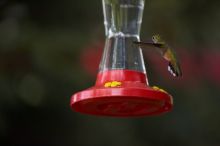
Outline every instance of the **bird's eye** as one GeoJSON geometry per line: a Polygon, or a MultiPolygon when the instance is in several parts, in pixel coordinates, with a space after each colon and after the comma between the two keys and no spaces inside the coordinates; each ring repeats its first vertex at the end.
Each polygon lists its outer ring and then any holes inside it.
{"type": "Polygon", "coordinates": [[[154,37],[153,35],[152,40],[155,40],[155,36],[154,37]]]}

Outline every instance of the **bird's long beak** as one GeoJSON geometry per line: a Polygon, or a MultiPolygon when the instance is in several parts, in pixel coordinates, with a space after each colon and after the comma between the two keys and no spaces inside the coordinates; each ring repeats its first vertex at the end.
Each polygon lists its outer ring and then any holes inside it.
{"type": "Polygon", "coordinates": [[[133,43],[141,47],[160,47],[164,44],[159,43],[147,42],[138,41],[140,42],[136,41],[134,41],[133,43]]]}

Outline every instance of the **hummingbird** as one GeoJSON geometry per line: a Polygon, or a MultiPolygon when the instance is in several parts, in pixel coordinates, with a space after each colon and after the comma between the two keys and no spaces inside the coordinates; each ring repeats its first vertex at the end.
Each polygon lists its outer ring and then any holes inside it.
{"type": "Polygon", "coordinates": [[[175,53],[169,46],[161,37],[161,36],[157,34],[152,36],[152,41],[154,42],[148,42],[136,41],[133,43],[139,46],[139,47],[146,48],[157,48],[157,49],[164,59],[168,61],[168,70],[174,77],[178,77],[182,76],[182,72],[178,61],[175,53]]]}

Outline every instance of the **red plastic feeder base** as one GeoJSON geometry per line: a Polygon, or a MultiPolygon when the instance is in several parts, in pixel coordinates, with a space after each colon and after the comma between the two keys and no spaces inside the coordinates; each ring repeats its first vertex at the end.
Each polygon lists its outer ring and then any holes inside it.
{"type": "Polygon", "coordinates": [[[95,86],[86,90],[79,92],[73,95],[71,99],[71,105],[72,109],[78,112],[89,114],[107,116],[128,117],[151,115],[159,114],[170,111],[172,108],[172,97],[167,93],[163,91],[159,90],[152,89],[151,87],[147,86],[147,82],[146,75],[143,73],[127,70],[110,70],[112,71],[107,71],[99,73],[97,79],[95,86]]]}

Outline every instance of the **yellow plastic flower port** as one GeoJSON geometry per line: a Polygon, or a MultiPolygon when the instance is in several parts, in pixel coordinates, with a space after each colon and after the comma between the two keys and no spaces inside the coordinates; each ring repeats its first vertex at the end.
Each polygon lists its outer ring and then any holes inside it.
{"type": "Polygon", "coordinates": [[[104,87],[119,87],[123,84],[122,83],[117,81],[114,81],[110,82],[106,82],[104,85],[104,87]]]}
{"type": "Polygon", "coordinates": [[[160,88],[156,86],[151,87],[155,90],[156,90],[166,93],[168,92],[166,91],[165,90],[160,88]]]}

